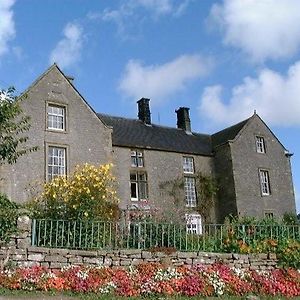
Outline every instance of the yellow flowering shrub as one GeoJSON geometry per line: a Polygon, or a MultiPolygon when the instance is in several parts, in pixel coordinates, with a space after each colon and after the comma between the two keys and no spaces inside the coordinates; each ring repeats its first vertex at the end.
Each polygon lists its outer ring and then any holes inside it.
{"type": "Polygon", "coordinates": [[[58,176],[48,183],[44,184],[44,192],[35,199],[30,205],[36,217],[44,217],[56,219],[90,219],[113,220],[118,217],[118,200],[116,196],[115,185],[115,179],[111,173],[112,164],[101,165],[97,167],[89,164],[85,164],[82,166],[77,166],[73,174],[69,176],[58,176]]]}

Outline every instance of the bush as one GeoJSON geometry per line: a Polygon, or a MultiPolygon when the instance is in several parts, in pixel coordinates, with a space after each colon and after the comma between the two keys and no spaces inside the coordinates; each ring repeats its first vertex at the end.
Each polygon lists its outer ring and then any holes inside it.
{"type": "Polygon", "coordinates": [[[284,238],[286,239],[283,239],[279,240],[277,250],[276,248],[277,255],[279,262],[282,266],[286,266],[291,267],[296,269],[300,269],[300,243],[297,241],[284,238]]]}
{"type": "Polygon", "coordinates": [[[64,220],[115,220],[118,216],[118,200],[116,196],[115,185],[115,179],[111,173],[112,164],[101,165],[97,167],[89,164],[81,166],[77,166],[74,173],[68,177],[62,176],[58,176],[44,185],[44,192],[39,196],[29,203],[28,207],[32,212],[34,218],[63,219],[64,220]]]}
{"type": "Polygon", "coordinates": [[[17,232],[17,226],[16,221],[18,214],[18,206],[16,203],[12,202],[8,199],[6,195],[0,193],[0,208],[1,206],[0,213],[0,240],[3,244],[4,243],[8,242],[11,236],[12,235],[17,232]]]}

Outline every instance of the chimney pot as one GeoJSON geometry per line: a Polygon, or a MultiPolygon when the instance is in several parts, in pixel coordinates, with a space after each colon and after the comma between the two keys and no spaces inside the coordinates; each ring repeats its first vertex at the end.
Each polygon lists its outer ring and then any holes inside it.
{"type": "Polygon", "coordinates": [[[143,121],[146,124],[151,125],[151,116],[149,103],[150,99],[146,98],[141,98],[141,99],[137,101],[138,105],[138,116],[139,120],[143,121]]]}
{"type": "Polygon", "coordinates": [[[191,132],[191,123],[189,115],[189,108],[185,107],[181,107],[177,110],[174,111],[177,113],[177,128],[185,130],[187,132],[191,132]]]}

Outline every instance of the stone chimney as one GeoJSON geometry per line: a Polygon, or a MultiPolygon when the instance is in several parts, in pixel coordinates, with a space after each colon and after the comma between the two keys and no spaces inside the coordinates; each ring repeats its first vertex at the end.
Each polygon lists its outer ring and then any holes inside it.
{"type": "Polygon", "coordinates": [[[181,107],[177,110],[174,111],[177,113],[177,128],[179,128],[184,130],[187,132],[191,132],[191,123],[189,115],[189,108],[185,107],[181,107]]]}
{"type": "Polygon", "coordinates": [[[149,103],[150,99],[146,98],[141,98],[138,102],[137,100],[138,106],[138,116],[139,120],[143,121],[146,124],[151,125],[151,116],[149,103]]]}

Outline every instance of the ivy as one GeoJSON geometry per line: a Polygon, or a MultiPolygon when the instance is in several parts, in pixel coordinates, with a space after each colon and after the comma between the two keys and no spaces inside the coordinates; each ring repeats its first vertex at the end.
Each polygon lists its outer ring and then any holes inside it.
{"type": "MultiPolygon", "coordinates": [[[[193,209],[196,211],[204,218],[205,222],[209,223],[211,220],[210,216],[211,214],[211,208],[214,207],[215,197],[217,193],[218,189],[216,181],[212,177],[208,175],[203,174],[200,172],[196,172],[193,177],[195,180],[195,185],[197,196],[197,206],[193,209]]],[[[162,191],[163,189],[165,193],[173,199],[174,203],[177,207],[185,207],[185,202],[183,190],[184,190],[184,177],[179,177],[172,180],[166,181],[160,184],[159,186],[162,191]]]]}

